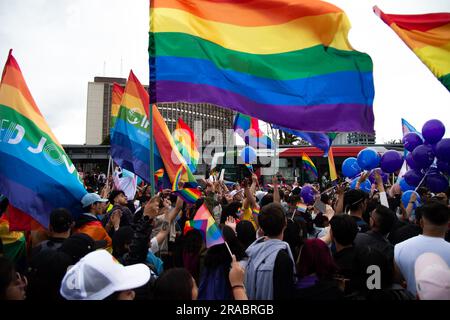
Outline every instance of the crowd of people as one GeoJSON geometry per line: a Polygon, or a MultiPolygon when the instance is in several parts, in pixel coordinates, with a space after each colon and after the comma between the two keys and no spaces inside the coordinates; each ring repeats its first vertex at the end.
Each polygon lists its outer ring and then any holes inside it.
{"type": "MultiPolygon", "coordinates": [[[[81,200],[84,212],[74,218],[69,207],[51,211],[48,230],[38,229],[26,233],[0,228],[0,299],[61,300],[277,300],[287,299],[308,300],[403,300],[450,299],[450,275],[449,192],[433,195],[424,186],[417,190],[421,197],[420,207],[413,197],[405,208],[401,200],[402,192],[398,184],[386,185],[378,174],[370,195],[358,187],[369,175],[362,174],[353,190],[344,182],[327,189],[328,181],[315,185],[315,204],[305,204],[301,196],[302,187],[297,183],[287,184],[275,176],[270,185],[261,186],[255,174],[229,187],[222,181],[202,181],[202,197],[194,204],[188,204],[170,190],[162,190],[152,198],[148,184],[138,189],[135,199],[128,199],[122,190],[112,190],[106,179],[99,193],[89,192],[81,200]],[[218,225],[226,243],[206,247],[204,234],[194,228],[185,228],[185,224],[204,203],[218,225]]],[[[3,215],[9,201],[3,197],[0,209],[3,215]]]]}

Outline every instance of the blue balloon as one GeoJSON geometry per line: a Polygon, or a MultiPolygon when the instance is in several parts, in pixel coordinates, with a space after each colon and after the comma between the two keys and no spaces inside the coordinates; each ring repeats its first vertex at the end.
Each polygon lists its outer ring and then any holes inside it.
{"type": "Polygon", "coordinates": [[[415,187],[408,184],[404,178],[401,178],[399,182],[400,187],[403,193],[404,192],[411,190],[414,190],[415,188],[415,187]]]}
{"type": "Polygon", "coordinates": [[[416,209],[421,200],[419,195],[416,191],[410,190],[405,192],[404,192],[401,199],[403,204],[406,209],[407,207],[409,202],[412,194],[416,194],[416,197],[417,199],[413,206],[414,209],[416,209]]]}
{"type": "Polygon", "coordinates": [[[245,163],[252,163],[255,161],[257,157],[256,152],[252,147],[248,146],[247,146],[243,149],[242,150],[240,156],[245,163]]]}
{"type": "Polygon", "coordinates": [[[357,159],[359,167],[364,170],[370,170],[379,167],[380,161],[380,157],[376,151],[372,149],[368,148],[361,150],[358,154],[357,159]]]}
{"type": "MultiPolygon", "coordinates": [[[[361,190],[367,193],[370,193],[371,189],[371,185],[370,181],[366,180],[361,184],[360,185],[360,190],[361,190]]],[[[350,187],[350,188],[355,190],[358,179],[355,179],[351,182],[350,187]]]]}
{"type": "Polygon", "coordinates": [[[345,177],[353,178],[361,172],[361,168],[359,166],[356,158],[352,157],[345,159],[342,165],[342,172],[345,177]]]}

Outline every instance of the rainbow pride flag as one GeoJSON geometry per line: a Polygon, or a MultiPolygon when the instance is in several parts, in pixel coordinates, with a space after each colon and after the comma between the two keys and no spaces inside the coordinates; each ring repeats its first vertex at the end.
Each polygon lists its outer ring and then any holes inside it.
{"type": "Polygon", "coordinates": [[[193,219],[195,221],[206,221],[206,224],[202,223],[201,225],[201,229],[199,229],[205,237],[206,241],[206,247],[209,248],[214,245],[223,244],[224,242],[221,231],[215,221],[211,214],[204,203],[198,210],[193,219]]]}
{"type": "Polygon", "coordinates": [[[386,14],[375,5],[374,11],[406,44],[430,70],[446,88],[450,91],[450,13],[434,13],[424,14],[406,15],[386,14]]]}
{"type": "Polygon", "coordinates": [[[328,161],[329,167],[330,179],[332,182],[337,180],[338,178],[337,174],[336,169],[332,148],[331,146],[328,152],[328,161]]]}
{"type": "Polygon", "coordinates": [[[299,211],[305,213],[307,210],[307,205],[303,203],[299,202],[298,202],[296,206],[297,207],[297,211],[299,211]]]}
{"type": "Polygon", "coordinates": [[[192,220],[187,220],[185,223],[185,225],[183,231],[183,235],[184,235],[191,230],[195,229],[200,230],[205,230],[207,227],[207,221],[205,220],[196,220],[198,221],[192,220]]]}
{"type": "Polygon", "coordinates": [[[87,192],[84,188],[76,169],[49,127],[35,102],[30,92],[16,60],[10,50],[3,72],[0,87],[0,116],[2,127],[0,134],[0,193],[6,196],[9,200],[10,204],[29,215],[43,226],[48,228],[50,211],[60,207],[68,208],[75,216],[82,212],[80,200],[87,192]]]}
{"type": "Polygon", "coordinates": [[[303,165],[306,171],[310,172],[314,177],[316,179],[318,178],[318,174],[317,169],[312,161],[306,153],[303,153],[302,158],[303,165]]]}
{"type": "Polygon", "coordinates": [[[177,172],[174,180],[172,186],[172,191],[176,192],[178,196],[180,196],[185,202],[193,204],[194,203],[199,199],[202,195],[201,191],[196,188],[196,183],[190,182],[189,184],[193,186],[194,187],[185,187],[181,189],[178,186],[182,178],[183,171],[186,169],[182,166],[180,166],[177,172]]]}
{"type": "MultiPolygon", "coordinates": [[[[149,123],[146,108],[148,101],[148,94],[132,71],[130,71],[129,77],[125,88],[122,97],[115,122],[114,127],[111,131],[111,155],[114,160],[119,166],[136,174],[149,184],[153,182],[150,176],[150,152],[149,123]]],[[[154,150],[155,170],[163,169],[164,165],[159,153],[158,146],[154,142],[154,150]]]]}
{"type": "Polygon", "coordinates": [[[272,149],[272,140],[268,136],[263,133],[259,127],[259,123],[258,119],[239,113],[235,116],[234,125],[234,130],[244,141],[248,145],[254,148],[263,148],[272,149]]]}
{"type": "Polygon", "coordinates": [[[111,110],[110,129],[110,133],[112,136],[115,125],[116,120],[118,116],[122,98],[124,91],[124,87],[123,87],[116,83],[113,83],[112,93],[111,104],[111,110]]]}
{"type": "Polygon", "coordinates": [[[246,163],[244,164],[248,170],[252,173],[254,172],[253,167],[253,165],[249,163],[246,163]]]}
{"type": "Polygon", "coordinates": [[[182,101],[192,103],[209,103],[236,111],[264,121],[297,130],[316,132],[374,132],[373,100],[374,96],[373,65],[369,55],[355,51],[350,45],[347,36],[351,26],[346,14],[334,5],[316,0],[293,1],[289,0],[189,1],[179,0],[150,0],[149,58],[150,70],[150,94],[153,102],[161,103],[182,101]]]}
{"type": "Polygon", "coordinates": [[[176,125],[176,129],[173,133],[173,138],[178,149],[181,154],[185,160],[188,166],[192,172],[195,172],[196,170],[199,159],[199,154],[197,141],[194,133],[188,125],[180,118],[179,118],[176,125]]]}

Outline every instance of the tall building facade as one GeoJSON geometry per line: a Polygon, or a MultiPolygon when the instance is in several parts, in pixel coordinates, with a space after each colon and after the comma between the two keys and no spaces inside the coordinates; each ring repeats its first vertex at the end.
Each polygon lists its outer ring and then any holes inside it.
{"type": "MultiPolygon", "coordinates": [[[[223,133],[223,140],[228,140],[232,137],[226,137],[227,130],[232,129],[234,112],[228,109],[224,109],[210,104],[192,104],[180,102],[176,103],[168,103],[158,104],[158,109],[165,120],[170,131],[173,132],[180,117],[198,134],[202,134],[202,140],[209,144],[211,140],[218,145],[225,145],[227,141],[215,141],[217,136],[210,129],[216,129],[223,133]]],[[[110,122],[112,91],[114,81],[124,87],[127,80],[123,78],[95,77],[93,82],[88,82],[87,108],[86,131],[86,144],[93,145],[101,144],[109,136],[110,128],[110,122]]]]}
{"type": "Polygon", "coordinates": [[[348,144],[359,145],[371,145],[375,144],[376,137],[375,133],[373,134],[361,133],[353,132],[347,134],[347,142],[348,144]]]}

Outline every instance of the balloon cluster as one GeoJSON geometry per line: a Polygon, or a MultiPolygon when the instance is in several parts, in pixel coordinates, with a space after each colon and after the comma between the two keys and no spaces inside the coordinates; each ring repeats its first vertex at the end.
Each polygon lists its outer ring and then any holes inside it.
{"type": "Polygon", "coordinates": [[[445,191],[449,187],[449,182],[446,176],[450,174],[450,138],[443,139],[445,132],[445,127],[441,121],[434,119],[426,122],[422,129],[422,137],[419,133],[410,132],[403,137],[403,141],[405,149],[410,152],[406,157],[406,161],[410,169],[403,176],[404,183],[400,182],[403,191],[412,190],[424,181],[427,188],[432,192],[436,193],[445,191]]]}
{"type": "Polygon", "coordinates": [[[378,172],[382,178],[384,183],[388,183],[389,174],[400,170],[403,164],[403,156],[398,152],[393,150],[389,150],[381,156],[373,149],[369,148],[365,148],[359,152],[357,158],[352,157],[348,158],[343,162],[342,169],[343,175],[351,179],[355,179],[350,183],[350,188],[355,189],[357,181],[356,177],[364,170],[373,170],[369,177],[369,181],[365,181],[360,185],[360,189],[366,192],[370,192],[372,183],[375,183],[375,173],[378,172]]]}

